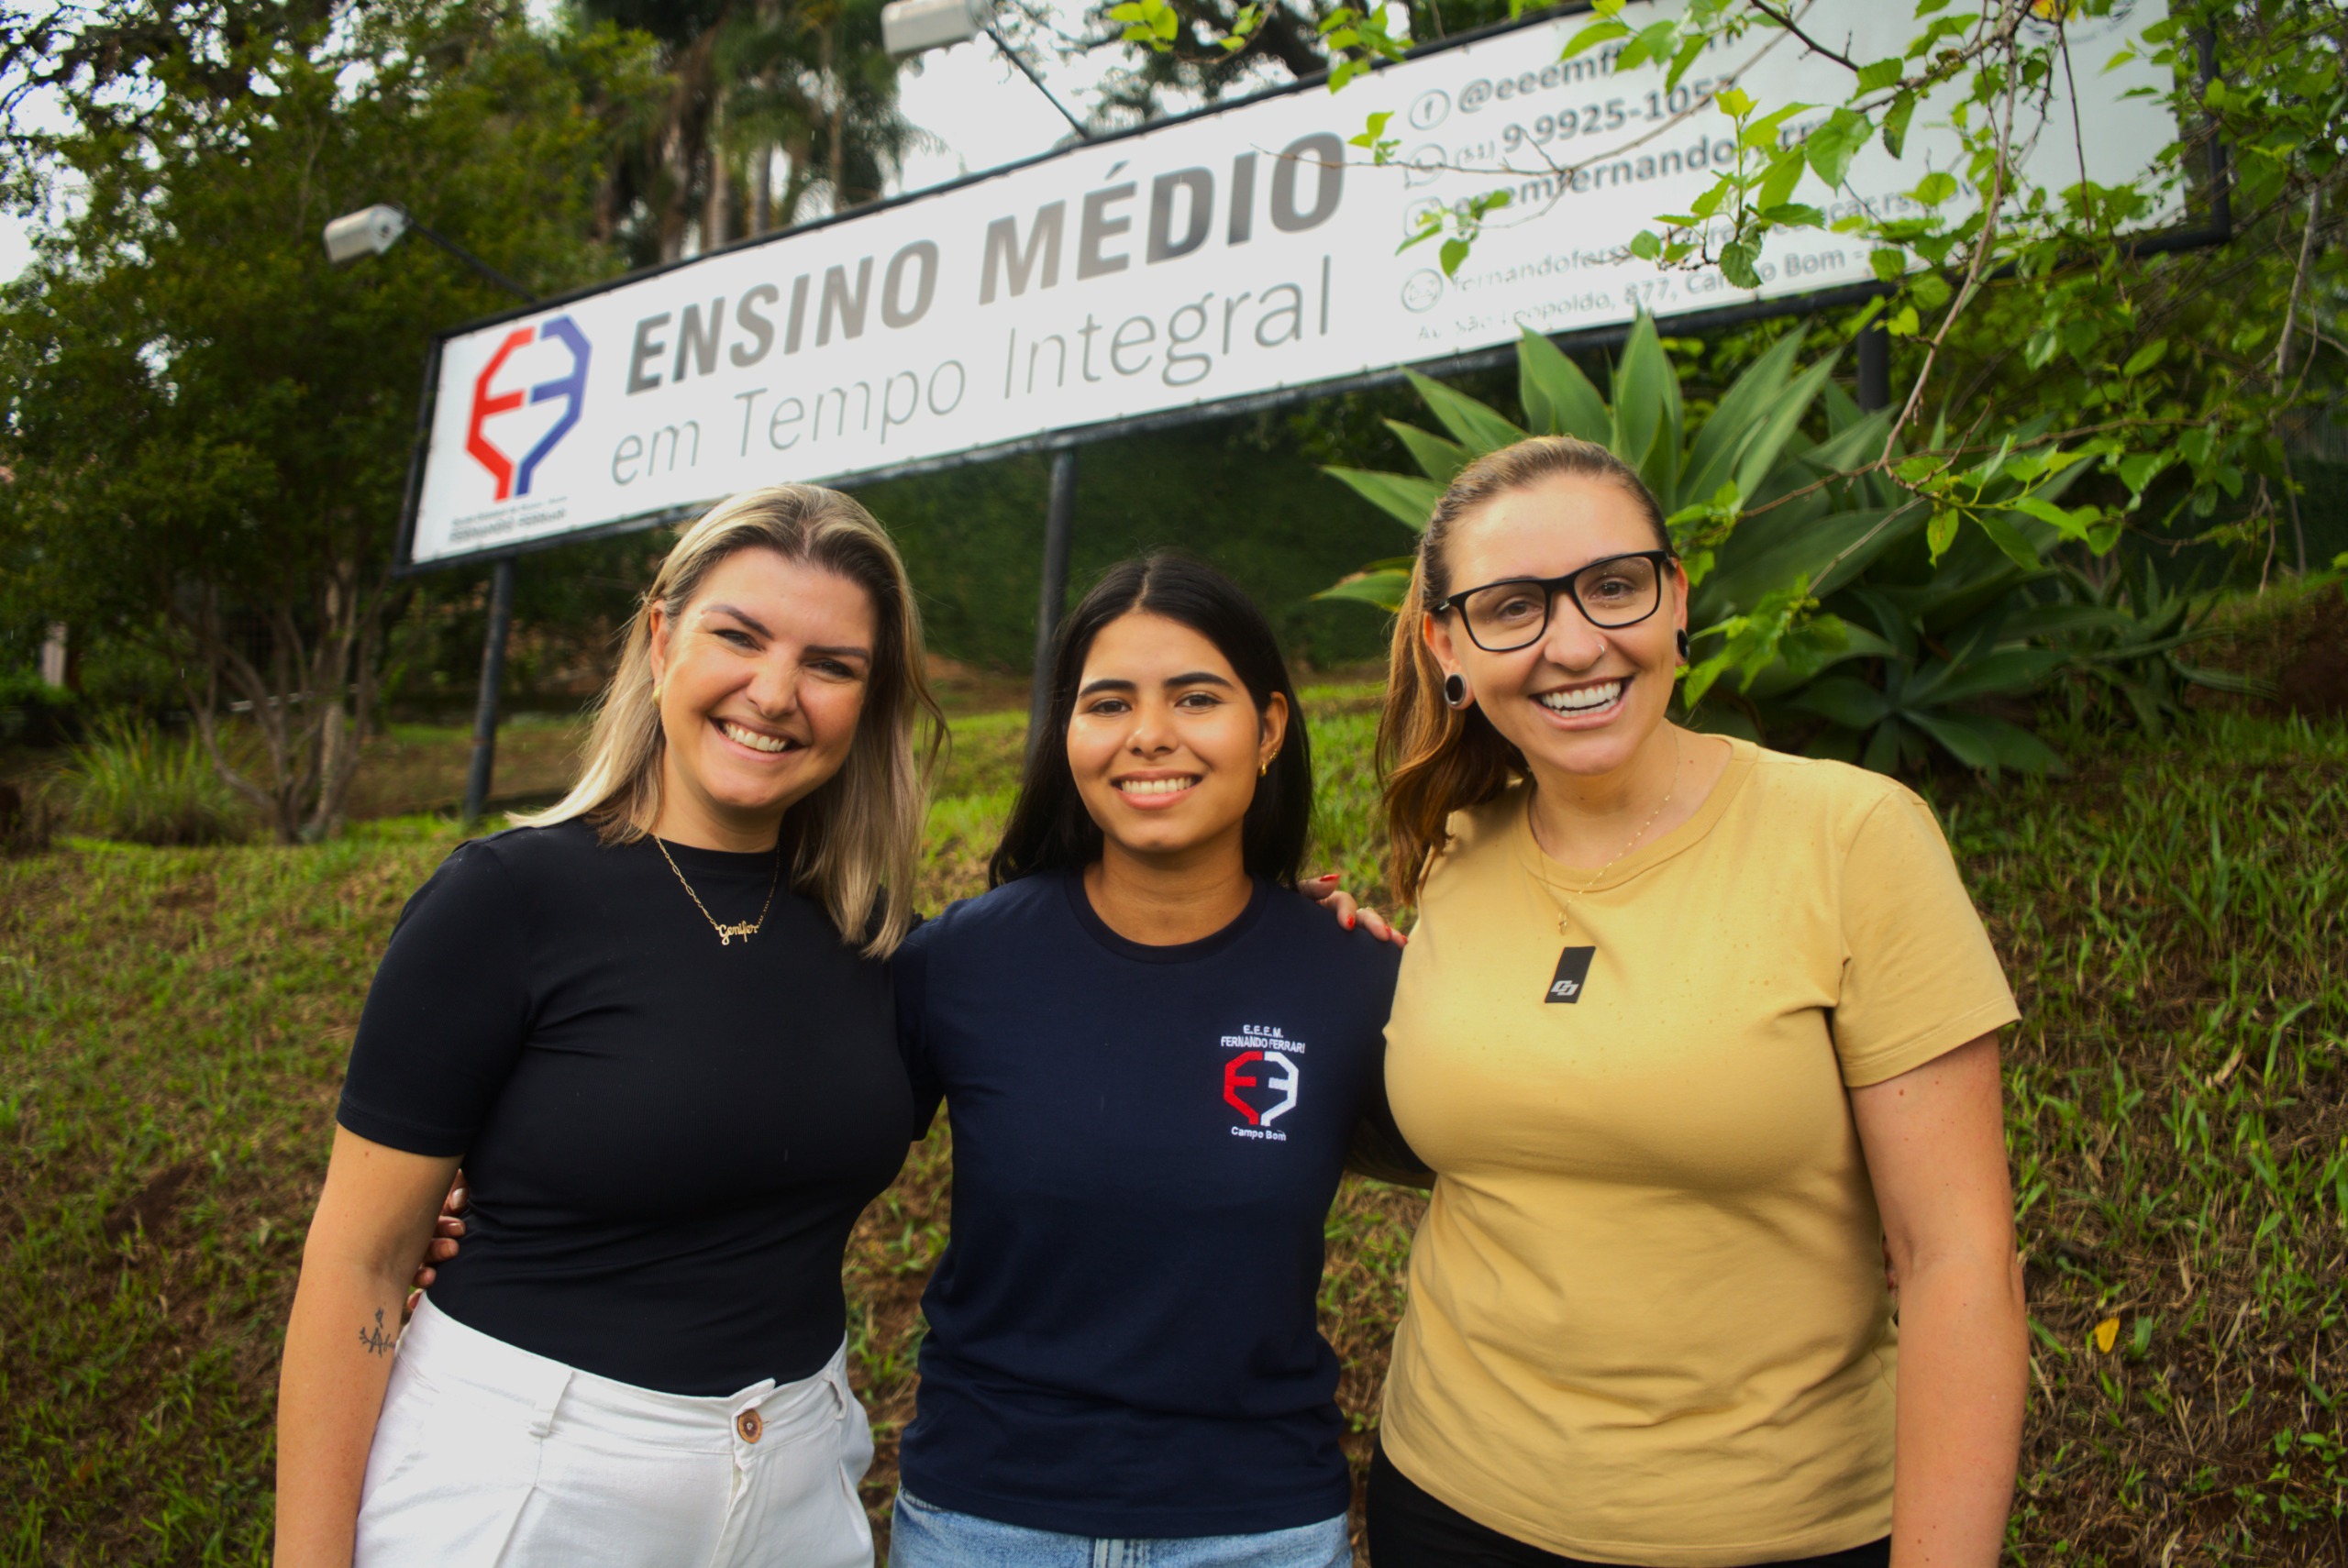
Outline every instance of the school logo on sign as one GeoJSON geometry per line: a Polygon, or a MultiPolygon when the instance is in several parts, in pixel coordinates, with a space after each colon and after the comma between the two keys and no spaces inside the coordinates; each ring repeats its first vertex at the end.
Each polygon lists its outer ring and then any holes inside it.
{"type": "Polygon", "coordinates": [[[1222,1047],[1238,1053],[1225,1057],[1222,1077],[1223,1100],[1243,1120],[1231,1127],[1233,1136],[1283,1142],[1288,1135],[1271,1125],[1296,1107],[1300,1099],[1301,1072],[1297,1057],[1306,1050],[1303,1043],[1288,1040],[1277,1026],[1244,1025],[1242,1034],[1222,1037],[1222,1047]]]}
{"type": "Polygon", "coordinates": [[[580,421],[591,354],[589,342],[569,315],[548,319],[536,328],[518,327],[502,341],[475,381],[467,433],[467,451],[493,478],[496,502],[528,496],[538,467],[580,421]],[[568,353],[570,363],[567,371],[526,389],[493,391],[493,385],[513,353],[538,343],[553,343],[568,353]],[[559,398],[564,402],[559,415],[517,460],[492,437],[488,423],[522,408],[559,398]]]}

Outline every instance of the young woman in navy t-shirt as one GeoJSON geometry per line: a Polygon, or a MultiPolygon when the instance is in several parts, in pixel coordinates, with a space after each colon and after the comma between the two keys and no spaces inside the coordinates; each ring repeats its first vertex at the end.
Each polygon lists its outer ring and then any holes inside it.
{"type": "Polygon", "coordinates": [[[894,959],[901,1032],[925,1130],[942,1096],[954,1134],[953,1237],[925,1296],[918,1414],[903,1439],[892,1568],[1146,1561],[1156,1567],[1335,1568],[1350,1562],[1337,1359],[1315,1325],[1325,1217],[1358,1124],[1383,1130],[1382,1039],[1399,956],[1394,949],[1290,893],[1307,842],[1312,791],[1306,734],[1272,629],[1241,591],[1207,567],[1161,556],[1113,568],[1065,624],[1054,665],[1050,712],[990,873],[993,889],[916,930],[894,959]]]}

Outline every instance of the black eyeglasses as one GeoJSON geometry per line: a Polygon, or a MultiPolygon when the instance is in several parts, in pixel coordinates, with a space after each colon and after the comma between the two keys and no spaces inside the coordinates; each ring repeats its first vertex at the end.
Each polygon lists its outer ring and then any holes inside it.
{"type": "Polygon", "coordinates": [[[1621,629],[1651,617],[1661,602],[1661,578],[1674,553],[1660,549],[1606,558],[1559,578],[1504,580],[1455,593],[1431,607],[1436,615],[1456,609],[1472,641],[1486,652],[1518,651],[1540,639],[1548,627],[1552,604],[1560,594],[1569,596],[1585,618],[1600,629],[1621,629]]]}

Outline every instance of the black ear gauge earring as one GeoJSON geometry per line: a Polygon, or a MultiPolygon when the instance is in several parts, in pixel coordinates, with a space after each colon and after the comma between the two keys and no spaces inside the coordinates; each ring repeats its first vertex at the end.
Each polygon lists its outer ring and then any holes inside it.
{"type": "Polygon", "coordinates": [[[1444,695],[1447,705],[1456,710],[1464,708],[1468,703],[1468,693],[1467,684],[1462,675],[1455,672],[1445,676],[1443,685],[1444,695]]]}
{"type": "Polygon", "coordinates": [[[1679,629],[1675,633],[1676,638],[1677,651],[1681,661],[1686,662],[1690,659],[1690,647],[1689,635],[1685,629],[1679,629]]]}

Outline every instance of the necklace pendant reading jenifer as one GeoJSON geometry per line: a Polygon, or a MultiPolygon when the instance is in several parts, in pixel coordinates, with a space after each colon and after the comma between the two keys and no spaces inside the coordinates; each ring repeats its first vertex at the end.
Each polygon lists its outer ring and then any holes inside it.
{"type": "MultiPolygon", "coordinates": [[[[1535,874],[1558,908],[1557,928],[1560,938],[1567,940],[1545,992],[1545,1003],[1575,1003],[1580,999],[1596,951],[1594,944],[1574,945],[1570,943],[1573,901],[1589,893],[1634,847],[1667,810],[1675,795],[1681,761],[1678,742],[1674,733],[1674,778],[1661,802],[1617,854],[1583,884],[1562,894],[1540,862],[1547,857],[1533,834],[1535,855],[1535,874]]],[[[1532,834],[1531,801],[1527,801],[1527,832],[1532,834]]]]}
{"type": "Polygon", "coordinates": [[[720,939],[722,945],[730,945],[737,936],[746,943],[760,930],[770,909],[773,896],[778,885],[781,853],[781,845],[777,845],[775,865],[766,900],[756,921],[728,923],[718,922],[706,908],[658,835],[652,834],[653,842],[690,898],[720,939]]]}

